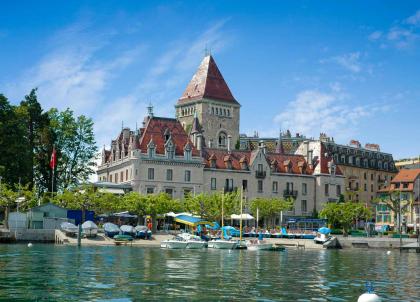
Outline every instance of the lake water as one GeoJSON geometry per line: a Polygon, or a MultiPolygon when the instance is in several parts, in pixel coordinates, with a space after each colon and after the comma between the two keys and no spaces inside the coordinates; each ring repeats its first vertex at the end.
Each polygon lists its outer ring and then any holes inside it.
{"type": "Polygon", "coordinates": [[[153,300],[175,300],[180,301],[203,300],[310,301],[357,301],[358,296],[365,291],[365,280],[374,281],[375,291],[386,301],[420,301],[420,254],[400,254],[397,250],[388,256],[384,250],[342,250],[338,251],[316,250],[289,250],[282,252],[259,251],[261,252],[214,250],[162,250],[158,248],[145,248],[125,246],[84,247],[60,246],[36,244],[31,248],[19,243],[15,245],[0,245],[0,300],[43,301],[130,301],[153,300]]]}

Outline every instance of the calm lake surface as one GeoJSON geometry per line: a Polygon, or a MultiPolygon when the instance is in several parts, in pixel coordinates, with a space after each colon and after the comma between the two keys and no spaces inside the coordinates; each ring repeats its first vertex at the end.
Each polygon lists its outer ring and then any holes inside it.
{"type": "Polygon", "coordinates": [[[420,301],[420,254],[400,254],[397,250],[388,256],[384,250],[343,250],[339,251],[291,250],[281,252],[259,251],[261,252],[214,250],[162,250],[158,248],[120,247],[79,247],[36,244],[31,248],[19,243],[15,245],[0,245],[0,301],[93,301],[190,300],[227,300],[286,301],[357,301],[358,296],[365,291],[365,280],[374,281],[375,291],[386,301],[420,301]]]}

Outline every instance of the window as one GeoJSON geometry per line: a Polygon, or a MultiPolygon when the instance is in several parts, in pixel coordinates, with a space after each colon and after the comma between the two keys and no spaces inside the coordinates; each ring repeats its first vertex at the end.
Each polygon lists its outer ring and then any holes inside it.
{"type": "Polygon", "coordinates": [[[374,186],[375,185],[371,184],[371,192],[375,191],[374,190],[374,186]]]}
{"type": "Polygon", "coordinates": [[[367,178],[367,174],[368,173],[364,172],[364,177],[365,181],[367,178]]]}
{"type": "Polygon", "coordinates": [[[302,183],[302,195],[307,195],[307,184],[306,183],[302,183]]]}
{"type": "Polygon", "coordinates": [[[365,182],[364,186],[364,190],[366,193],[367,189],[367,184],[365,182]]]}
{"type": "Polygon", "coordinates": [[[262,193],[263,191],[263,181],[262,180],[258,180],[258,193],[262,193]]]}
{"type": "Polygon", "coordinates": [[[286,185],[286,191],[289,192],[293,191],[293,183],[289,182],[287,182],[286,185]]]}
{"type": "Polygon", "coordinates": [[[173,189],[171,188],[166,188],[165,191],[166,195],[167,193],[172,199],[173,195],[173,189]]]}
{"type": "Polygon", "coordinates": [[[242,180],[242,184],[243,190],[247,190],[247,180],[242,180]]]}
{"type": "Polygon", "coordinates": [[[328,196],[329,196],[329,184],[325,184],[325,190],[324,188],[325,192],[325,195],[328,196]]]}
{"type": "Polygon", "coordinates": [[[302,200],[301,203],[301,212],[303,213],[307,212],[307,202],[306,200],[302,200]]]}
{"type": "Polygon", "coordinates": [[[373,182],[374,177],[373,173],[372,175],[371,173],[371,179],[373,182]]]}
{"type": "Polygon", "coordinates": [[[110,175],[109,178],[110,178],[110,182],[112,182],[112,175],[110,175]]]}
{"type": "Polygon", "coordinates": [[[222,132],[219,135],[218,141],[219,143],[219,147],[226,147],[226,142],[227,138],[226,133],[222,132]]]}
{"type": "Polygon", "coordinates": [[[273,181],[272,188],[272,192],[274,193],[278,193],[278,183],[277,181],[273,181]]]}
{"type": "Polygon", "coordinates": [[[211,178],[211,190],[216,190],[216,178],[211,178]]]}
{"type": "Polygon", "coordinates": [[[135,173],[135,175],[138,175],[138,170],[136,168],[135,173]]]}
{"type": "Polygon", "coordinates": [[[187,197],[191,194],[191,189],[184,189],[184,193],[183,191],[184,195],[183,193],[185,199],[187,197]]]}
{"type": "Polygon", "coordinates": [[[229,192],[233,191],[233,179],[225,179],[225,191],[229,192]]]}
{"type": "Polygon", "coordinates": [[[185,182],[190,182],[191,180],[191,172],[190,170],[186,170],[185,173],[185,179],[184,177],[185,182]]]}
{"type": "Polygon", "coordinates": [[[115,173],[115,183],[118,183],[118,173],[115,173]]]}
{"type": "Polygon", "coordinates": [[[124,180],[124,173],[122,170],[120,173],[120,179],[122,183],[124,180]]]}
{"type": "Polygon", "coordinates": [[[338,185],[336,187],[336,195],[339,196],[341,195],[341,187],[342,186],[338,185]]]}
{"type": "Polygon", "coordinates": [[[126,182],[128,179],[128,169],[126,169],[126,182]]]}
{"type": "Polygon", "coordinates": [[[152,187],[147,187],[146,189],[146,193],[149,194],[153,194],[154,192],[154,188],[152,187]]]}
{"type": "Polygon", "coordinates": [[[154,168],[148,168],[148,179],[150,180],[154,180],[154,168]]]}
{"type": "Polygon", "coordinates": [[[403,187],[404,189],[408,188],[408,183],[403,183],[403,187]]]}
{"type": "Polygon", "coordinates": [[[168,181],[172,181],[173,179],[173,170],[171,169],[167,169],[166,172],[166,180],[168,181]]]}
{"type": "Polygon", "coordinates": [[[258,172],[263,172],[263,165],[262,164],[258,164],[258,172]]]}

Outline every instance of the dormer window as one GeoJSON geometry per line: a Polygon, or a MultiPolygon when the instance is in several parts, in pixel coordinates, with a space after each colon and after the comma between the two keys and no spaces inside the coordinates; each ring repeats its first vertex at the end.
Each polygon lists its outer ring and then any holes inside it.
{"type": "Polygon", "coordinates": [[[191,160],[192,154],[192,148],[190,144],[188,142],[184,148],[184,159],[187,160],[191,160]]]}
{"type": "Polygon", "coordinates": [[[239,162],[241,166],[241,169],[244,170],[248,170],[248,164],[247,160],[245,156],[243,156],[240,160],[239,162]]]}
{"type": "Polygon", "coordinates": [[[273,160],[270,164],[271,171],[272,173],[276,173],[278,168],[277,169],[278,163],[276,160],[273,160]]]}
{"type": "Polygon", "coordinates": [[[232,169],[232,157],[231,159],[230,155],[226,155],[228,156],[225,156],[224,160],[226,168],[228,169],[232,169]]]}
{"type": "Polygon", "coordinates": [[[149,158],[153,158],[155,155],[155,145],[152,138],[151,138],[149,143],[147,147],[147,150],[149,158]]]}
{"type": "Polygon", "coordinates": [[[209,162],[210,168],[216,168],[216,157],[213,153],[209,158],[209,162]]]}
{"type": "Polygon", "coordinates": [[[292,164],[290,160],[286,160],[285,162],[284,160],[284,166],[286,173],[291,173],[292,169],[292,164]]]}

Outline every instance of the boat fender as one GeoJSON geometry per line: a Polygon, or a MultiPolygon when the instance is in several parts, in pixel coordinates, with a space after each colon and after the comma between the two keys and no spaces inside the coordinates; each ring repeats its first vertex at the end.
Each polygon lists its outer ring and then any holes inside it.
{"type": "Polygon", "coordinates": [[[357,302],[381,302],[381,300],[379,296],[374,293],[374,291],[373,286],[371,282],[366,282],[366,286],[367,292],[363,294],[358,298],[357,302]]]}
{"type": "Polygon", "coordinates": [[[30,248],[34,245],[32,243],[28,243],[27,247],[28,246],[30,248]]]}
{"type": "Polygon", "coordinates": [[[387,251],[386,255],[387,253],[387,255],[391,255],[391,251],[387,251]]]}

